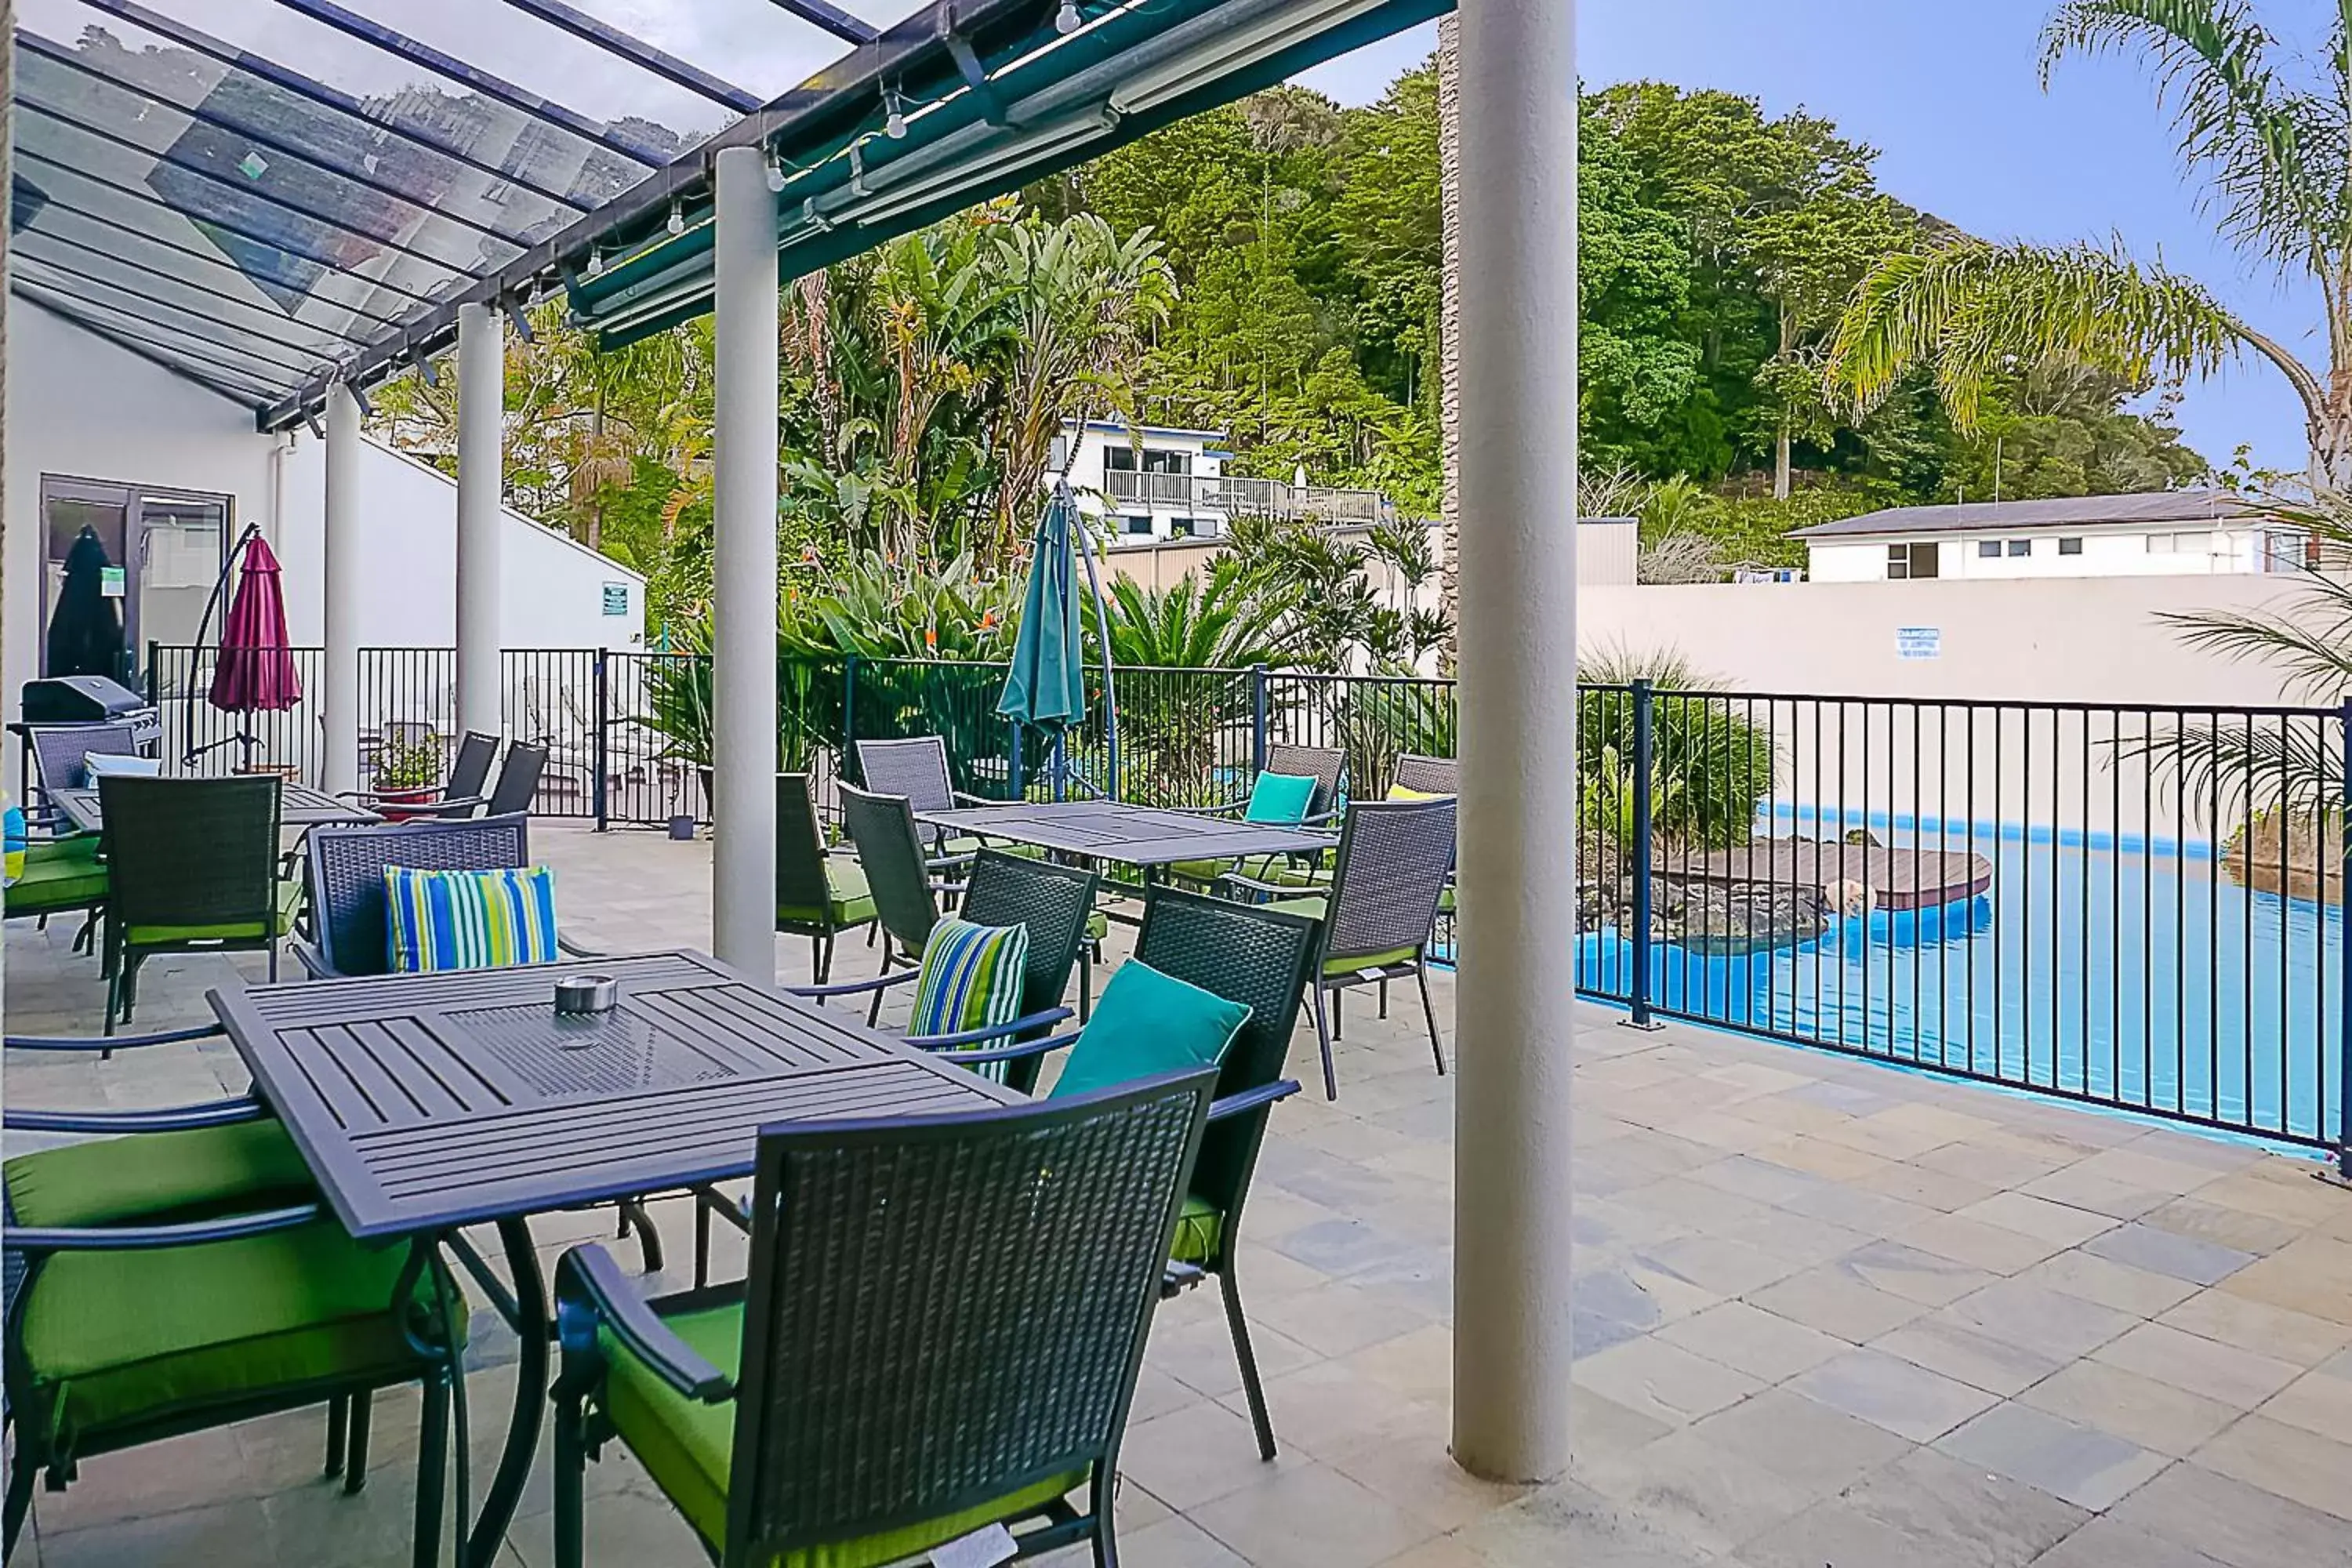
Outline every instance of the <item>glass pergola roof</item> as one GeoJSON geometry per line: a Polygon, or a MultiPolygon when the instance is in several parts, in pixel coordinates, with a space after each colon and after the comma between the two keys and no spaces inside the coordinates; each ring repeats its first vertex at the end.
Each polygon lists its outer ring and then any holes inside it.
{"type": "Polygon", "coordinates": [[[709,156],[723,144],[763,145],[775,155],[788,273],[805,270],[1441,11],[1451,0],[18,0],[10,286],[22,296],[255,407],[265,428],[306,418],[337,376],[360,388],[447,345],[460,300],[523,305],[560,287],[609,345],[708,310],[709,156]]]}

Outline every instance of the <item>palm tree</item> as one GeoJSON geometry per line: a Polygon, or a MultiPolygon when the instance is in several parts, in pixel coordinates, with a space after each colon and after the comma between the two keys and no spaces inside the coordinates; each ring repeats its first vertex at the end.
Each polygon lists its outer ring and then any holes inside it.
{"type": "Polygon", "coordinates": [[[2337,7],[2326,47],[2313,57],[2282,49],[2246,0],[2063,0],[2043,28],[2042,79],[2068,56],[2131,51],[2148,65],[2171,121],[2184,170],[2200,183],[2221,232],[2254,268],[2316,282],[2325,309],[2327,363],[2316,367],[2240,319],[2199,281],[2127,255],[2118,243],[2042,247],[1954,236],[1917,251],[1886,256],[1857,288],[1841,323],[1826,372],[1830,387],[1864,408],[1887,396],[1916,365],[1928,362],[1954,424],[1972,430],[1985,386],[1998,373],[2053,359],[2084,364],[2134,383],[2205,374],[2248,350],[2284,375],[2304,403],[2314,480],[2352,480],[2352,7],[2337,7]]]}

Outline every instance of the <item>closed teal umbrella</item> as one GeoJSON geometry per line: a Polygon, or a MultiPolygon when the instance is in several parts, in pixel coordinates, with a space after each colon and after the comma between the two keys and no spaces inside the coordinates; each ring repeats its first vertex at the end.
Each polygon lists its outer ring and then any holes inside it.
{"type": "MultiPolygon", "coordinates": [[[[1041,518],[1034,546],[1024,605],[1006,682],[997,710],[1000,716],[1058,734],[1085,719],[1087,705],[1082,634],[1082,599],[1076,569],[1078,513],[1068,486],[1058,484],[1041,518]]],[[[1117,789],[1116,702],[1110,700],[1112,793],[1117,789]]],[[[1090,554],[1087,560],[1087,574],[1100,613],[1100,595],[1090,554]]],[[[1109,692],[1109,668],[1106,647],[1106,695],[1109,692]]]]}

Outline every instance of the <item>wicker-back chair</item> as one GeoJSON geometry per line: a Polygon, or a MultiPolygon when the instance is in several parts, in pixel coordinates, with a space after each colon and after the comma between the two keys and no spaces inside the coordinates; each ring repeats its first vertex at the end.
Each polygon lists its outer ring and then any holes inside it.
{"type": "MultiPolygon", "coordinates": [[[[1060,1009],[1075,968],[1081,969],[1082,1009],[1090,986],[1089,950],[1095,938],[1095,901],[1100,884],[1100,873],[984,848],[977,855],[958,910],[959,918],[991,926],[1025,925],[1028,932],[1027,960],[1020,1014],[1028,1017],[1060,1009]]],[[[1034,1089],[1039,1063],[1033,1058],[1010,1064],[1007,1082],[1024,1092],[1034,1089]]]]}
{"type": "Polygon", "coordinates": [[[1402,753],[1396,758],[1391,781],[1395,786],[1429,795],[1459,795],[1459,764],[1456,759],[1402,753]]]}
{"type": "Polygon", "coordinates": [[[862,785],[868,793],[904,796],[916,812],[955,809],[960,800],[953,785],[947,746],[943,737],[931,735],[896,740],[861,740],[855,742],[862,785]]]}
{"type": "Polygon", "coordinates": [[[724,1568],[835,1557],[827,1549],[859,1543],[844,1560],[915,1559],[990,1523],[1019,1528],[1022,1557],[1089,1542],[1097,1565],[1115,1564],[1113,1506],[1118,1452],[1187,1174],[1198,1148],[1213,1077],[1207,1072],[1150,1079],[1113,1093],[954,1115],[798,1126],[762,1134],[757,1158],[748,1279],[738,1289],[647,1301],[600,1247],[568,1251],[555,1277],[563,1367],[555,1386],[553,1558],[559,1568],[581,1568],[585,1461],[602,1442],[617,1437],[641,1457],[724,1568]],[[665,1458],[701,1447],[688,1433],[725,1441],[719,1465],[683,1470],[665,1458]],[[1088,1504],[1074,1512],[1064,1496],[1082,1488],[1088,1504]]]}
{"type": "Polygon", "coordinates": [[[309,899],[309,940],[291,943],[296,957],[314,978],[383,974],[390,968],[384,868],[394,866],[423,869],[485,869],[529,866],[528,819],[520,813],[482,818],[363,826],[319,826],[308,834],[306,861],[309,899]]]}
{"type": "Polygon", "coordinates": [[[919,958],[940,915],[936,890],[910,804],[906,797],[878,795],[844,784],[838,786],[845,828],[856,850],[885,938],[882,967],[887,972],[899,957],[919,958]]]}
{"type": "Polygon", "coordinates": [[[775,784],[777,850],[777,931],[810,938],[814,977],[820,985],[829,981],[835,941],[841,932],[874,925],[877,910],[862,868],[848,857],[829,853],[814,804],[810,776],[805,773],[778,773],[775,784]]]}
{"type": "Polygon", "coordinates": [[[1341,749],[1275,742],[1267,746],[1263,772],[1279,774],[1313,777],[1317,782],[1305,821],[1311,823],[1327,820],[1337,814],[1346,755],[1341,749]]]}
{"type": "Polygon", "coordinates": [[[532,805],[550,754],[547,745],[517,742],[509,745],[487,803],[487,815],[495,816],[529,812],[532,805]]]}
{"type": "Polygon", "coordinates": [[[274,776],[189,779],[102,774],[98,783],[109,873],[109,910],[104,944],[109,989],[106,1031],[129,1019],[135,1005],[137,970],[147,954],[177,951],[268,951],[271,978],[277,977],[277,942],[289,931],[299,887],[278,879],[280,780],[274,776]]]}
{"type": "Polygon", "coordinates": [[[1386,1016],[1388,982],[1411,975],[1418,984],[1437,1071],[1446,1071],[1442,1041],[1427,984],[1426,953],[1454,863],[1456,801],[1451,796],[1417,801],[1351,802],[1347,811],[1328,894],[1291,897],[1291,889],[1234,874],[1226,883],[1276,897],[1275,908],[1322,917],[1324,923],[1316,970],[1309,985],[1328,1097],[1338,1097],[1332,1047],[1340,1031],[1339,993],[1359,984],[1378,984],[1381,1016],[1386,1016]]]}
{"type": "Polygon", "coordinates": [[[24,733],[31,756],[35,784],[42,797],[33,816],[47,823],[57,819],[54,795],[60,790],[82,787],[88,783],[84,762],[89,754],[132,756],[140,754],[134,728],[127,722],[104,722],[32,725],[24,733]]]}
{"type": "MultiPolygon", "coordinates": [[[[1176,1262],[1217,1277],[1261,1454],[1271,1461],[1276,1447],[1238,1286],[1235,1250],[1246,1199],[1274,1104],[1299,1089],[1284,1075],[1305,986],[1312,973],[1321,927],[1312,917],[1160,887],[1148,892],[1134,956],[1149,967],[1251,1008],[1250,1016],[1229,1047],[1221,1066],[1215,1106],[1177,1234],[1176,1262]]],[[[1192,1281],[1179,1269],[1170,1276],[1177,1289],[1192,1281]]]]}

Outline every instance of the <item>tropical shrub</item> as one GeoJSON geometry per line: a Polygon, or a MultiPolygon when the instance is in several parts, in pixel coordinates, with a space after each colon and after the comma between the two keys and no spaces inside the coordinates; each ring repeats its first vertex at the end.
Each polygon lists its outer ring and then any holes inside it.
{"type": "Polygon", "coordinates": [[[1620,647],[1581,658],[1579,681],[1591,688],[1580,695],[1577,760],[1580,777],[1594,783],[1584,793],[1587,830],[1624,844],[1630,820],[1634,731],[1633,681],[1644,679],[1652,685],[1652,805],[1654,830],[1660,837],[1696,847],[1721,847],[1746,842],[1753,836],[1757,809],[1772,789],[1777,761],[1769,738],[1717,695],[1721,687],[1671,651],[1634,654],[1620,647]]]}

